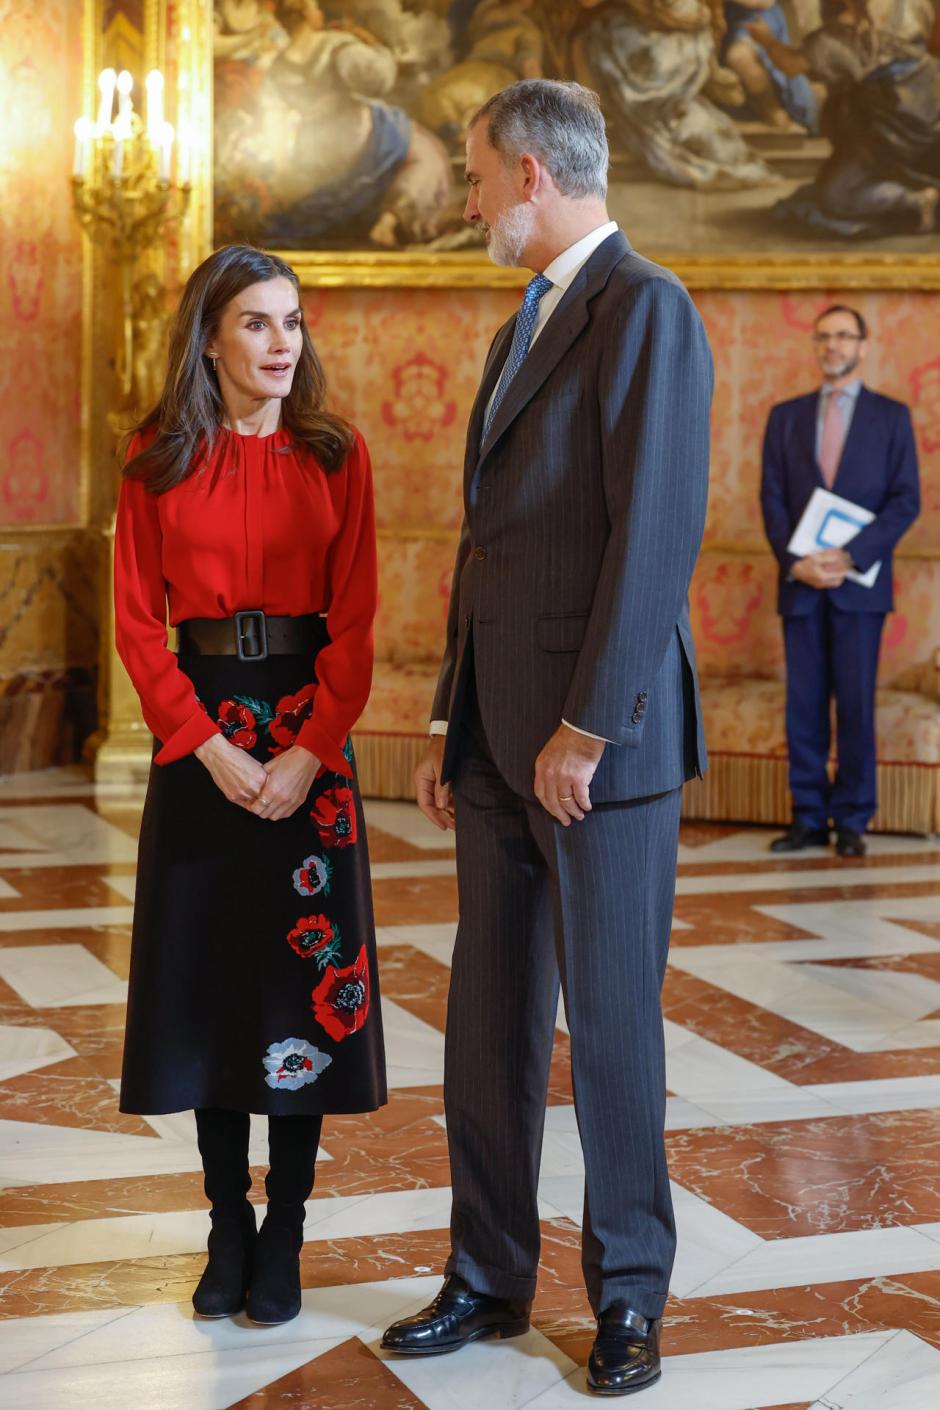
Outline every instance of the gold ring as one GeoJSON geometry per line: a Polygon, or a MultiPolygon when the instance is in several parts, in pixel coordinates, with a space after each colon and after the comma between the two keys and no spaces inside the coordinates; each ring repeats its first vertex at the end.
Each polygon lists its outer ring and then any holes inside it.
{"type": "Polygon", "coordinates": [[[566,795],[559,795],[559,801],[569,801],[573,798],[573,794],[566,795]]]}
{"type": "Polygon", "coordinates": [[[263,795],[259,795],[258,800],[262,807],[268,806],[268,800],[263,795]]]}

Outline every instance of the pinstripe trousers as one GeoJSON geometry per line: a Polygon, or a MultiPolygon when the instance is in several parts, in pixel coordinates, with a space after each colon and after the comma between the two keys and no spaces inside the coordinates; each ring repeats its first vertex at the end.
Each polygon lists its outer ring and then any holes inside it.
{"type": "Polygon", "coordinates": [[[511,791],[491,759],[471,684],[461,730],[455,789],[460,917],[453,961],[446,1034],[445,1099],[453,1194],[449,1272],[458,1273],[478,1292],[529,1299],[534,1295],[540,1246],[537,1187],[559,984],[563,992],[570,1035],[574,1099],[586,1171],[582,1255],[585,1284],[595,1314],[621,1299],[648,1318],[662,1316],[675,1252],[675,1230],[664,1148],[665,1066],[660,994],[666,963],[673,907],[681,790],[626,802],[597,805],[584,821],[564,829],[538,804],[511,791]]]}

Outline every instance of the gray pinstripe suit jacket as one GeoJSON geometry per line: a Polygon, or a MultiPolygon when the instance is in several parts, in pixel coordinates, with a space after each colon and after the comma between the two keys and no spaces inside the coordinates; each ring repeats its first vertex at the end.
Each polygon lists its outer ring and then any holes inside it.
{"type": "Polygon", "coordinates": [[[590,790],[596,802],[645,797],[676,787],[705,768],[705,750],[686,595],[704,527],[707,493],[712,362],[702,323],[685,289],[671,273],[638,256],[618,231],[593,253],[548,321],[502,401],[485,442],[480,444],[485,409],[513,339],[514,317],[499,331],[491,347],[468,429],[464,484],[465,517],[456,559],[446,646],[431,717],[449,720],[443,778],[454,775],[467,674],[474,667],[480,712],[494,761],[513,790],[531,799],[536,756],[562,720],[610,740],[590,790]]]}

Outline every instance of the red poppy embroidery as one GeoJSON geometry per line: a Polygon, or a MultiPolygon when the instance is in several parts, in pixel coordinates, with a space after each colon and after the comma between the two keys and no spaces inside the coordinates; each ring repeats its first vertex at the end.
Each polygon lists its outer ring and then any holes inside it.
{"type": "Polygon", "coordinates": [[[336,964],[340,956],[341,939],[338,928],[331,923],[325,915],[320,914],[298,919],[294,927],[287,935],[288,944],[303,958],[316,957],[320,968],[336,964]]]}
{"type": "Polygon", "coordinates": [[[355,963],[347,968],[328,970],[319,985],[312,992],[313,1012],[316,1019],[331,1038],[338,1042],[363,1028],[368,1015],[370,999],[369,969],[366,949],[363,945],[355,963]]]}
{"type": "Polygon", "coordinates": [[[252,710],[246,705],[234,700],[224,700],[219,704],[217,721],[225,738],[238,747],[250,750],[257,742],[256,717],[252,710]]]}
{"type": "Polygon", "coordinates": [[[309,684],[295,694],[282,697],[277,703],[274,716],[269,725],[269,731],[275,743],[270,752],[276,754],[293,746],[303,723],[311,717],[316,689],[315,684],[309,684]]]}
{"type": "Polygon", "coordinates": [[[341,848],[355,844],[357,837],[357,820],[352,791],[348,788],[338,787],[327,791],[318,798],[310,815],[320,834],[321,841],[324,846],[341,848]]]}

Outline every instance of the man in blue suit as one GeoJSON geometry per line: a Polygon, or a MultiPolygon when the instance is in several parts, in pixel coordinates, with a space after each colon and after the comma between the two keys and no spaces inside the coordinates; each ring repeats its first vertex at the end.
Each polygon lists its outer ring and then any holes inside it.
{"type": "Polygon", "coordinates": [[[918,462],[909,410],[905,405],[865,388],[860,376],[870,343],[865,319],[855,309],[834,305],[816,320],[813,339],[823,378],[822,390],[778,404],[772,409],[765,434],[761,499],[766,533],[780,566],[779,610],[783,620],[787,676],[786,721],[793,823],[770,847],[775,853],[828,844],[833,823],[840,857],[864,855],[864,832],[876,809],[875,691],[880,642],[886,612],[893,610],[892,550],[919,512],[918,462]],[[827,488],[876,516],[843,549],[824,549],[801,558],[789,553],[788,544],[814,489],[827,488]],[[838,767],[833,781],[828,773],[832,696],[836,702],[838,767]],[[868,572],[877,562],[881,565],[872,587],[862,586],[849,575],[868,572]]]}

